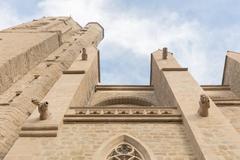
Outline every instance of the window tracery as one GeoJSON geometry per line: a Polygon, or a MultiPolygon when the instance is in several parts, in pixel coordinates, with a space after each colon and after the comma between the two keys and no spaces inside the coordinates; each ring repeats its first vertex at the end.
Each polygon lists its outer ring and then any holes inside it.
{"type": "Polygon", "coordinates": [[[142,155],[141,154],[135,147],[128,143],[122,143],[118,145],[111,151],[111,153],[107,156],[106,160],[144,160],[142,155]]]}

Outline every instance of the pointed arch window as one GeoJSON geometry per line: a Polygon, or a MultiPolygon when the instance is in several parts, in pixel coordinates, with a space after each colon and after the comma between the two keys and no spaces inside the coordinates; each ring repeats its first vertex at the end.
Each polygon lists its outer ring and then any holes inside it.
{"type": "Polygon", "coordinates": [[[141,154],[135,147],[128,143],[124,142],[125,143],[121,143],[116,146],[107,157],[106,160],[144,160],[143,156],[141,154]]]}
{"type": "Polygon", "coordinates": [[[125,134],[125,133],[123,134],[119,134],[109,139],[103,143],[94,155],[93,153],[93,160],[156,160],[156,159],[153,154],[149,148],[143,144],[144,143],[134,137],[125,134]]]}

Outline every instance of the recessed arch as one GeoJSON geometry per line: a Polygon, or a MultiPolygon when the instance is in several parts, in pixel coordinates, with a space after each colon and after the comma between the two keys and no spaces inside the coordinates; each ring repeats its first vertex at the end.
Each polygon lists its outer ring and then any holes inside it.
{"type": "Polygon", "coordinates": [[[139,151],[142,156],[143,159],[146,160],[156,160],[153,155],[153,153],[149,150],[147,146],[146,146],[139,140],[134,137],[131,136],[126,134],[120,134],[115,136],[103,143],[96,153],[97,154],[94,154],[93,160],[106,160],[108,156],[116,146],[125,142],[133,146],[139,151]]]}
{"type": "Polygon", "coordinates": [[[102,106],[124,104],[134,105],[145,106],[153,106],[154,104],[150,101],[146,99],[141,97],[127,96],[119,96],[115,97],[110,97],[106,99],[104,99],[96,103],[94,106],[102,106]]]}

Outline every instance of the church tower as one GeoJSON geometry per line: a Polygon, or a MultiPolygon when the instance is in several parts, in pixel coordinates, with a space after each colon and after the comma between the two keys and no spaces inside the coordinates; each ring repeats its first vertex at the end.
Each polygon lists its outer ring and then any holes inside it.
{"type": "Polygon", "coordinates": [[[100,85],[100,52],[97,47],[104,37],[104,28],[96,22],[90,22],[83,28],[70,17],[44,17],[37,20],[0,31],[0,155],[0,159],[7,160],[115,160],[231,160],[240,160],[240,87],[239,83],[240,54],[228,51],[226,60],[222,85],[208,85],[200,86],[193,78],[187,69],[180,66],[172,53],[165,48],[157,50],[151,54],[151,66],[150,85],[100,85]]]}

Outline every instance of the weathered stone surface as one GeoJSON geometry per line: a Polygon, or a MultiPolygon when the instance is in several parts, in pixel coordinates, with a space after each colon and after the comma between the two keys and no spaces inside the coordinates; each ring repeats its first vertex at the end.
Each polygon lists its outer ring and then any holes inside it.
{"type": "MultiPolygon", "coordinates": [[[[170,72],[164,72],[163,74],[168,83],[170,90],[171,88],[172,93],[178,104],[179,108],[182,113],[183,117],[183,121],[185,125],[187,132],[194,146],[195,153],[196,153],[199,159],[209,160],[216,159],[223,159],[227,157],[230,159],[234,159],[236,160],[240,158],[240,135],[236,131],[232,125],[224,116],[214,103],[210,100],[211,109],[209,111],[209,117],[205,117],[201,118],[197,113],[197,110],[199,106],[199,96],[204,93],[203,91],[197,83],[188,72],[176,71],[170,72]],[[236,149],[229,149],[228,152],[224,152],[222,148],[230,148],[232,147],[236,149]],[[175,78],[180,77],[182,78],[175,78]]],[[[168,64],[168,59],[163,62],[156,57],[154,60],[159,68],[165,68],[168,64]]],[[[173,60],[169,60],[169,65],[172,67],[181,67],[173,60]]]]}
{"type": "Polygon", "coordinates": [[[0,37],[3,39],[0,44],[0,80],[1,78],[0,85],[0,93],[2,93],[18,80],[32,68],[33,68],[38,64],[52,52],[59,47],[58,36],[56,33],[0,33],[0,37]]]}
{"type": "Polygon", "coordinates": [[[212,85],[208,86],[204,86],[205,93],[211,98],[216,105],[217,105],[224,115],[230,122],[236,130],[236,131],[240,132],[240,116],[239,118],[240,110],[240,100],[236,94],[232,91],[229,85],[225,86],[227,85],[221,86],[223,85],[217,85],[213,86],[212,85]],[[222,88],[224,87],[225,89],[222,88]],[[207,90],[205,89],[208,88],[207,90]],[[210,90],[208,89],[211,88],[210,90]]]}
{"type": "Polygon", "coordinates": [[[155,89],[156,97],[157,97],[159,102],[163,103],[163,105],[176,106],[177,106],[177,103],[171,90],[167,81],[165,77],[158,66],[159,63],[163,64],[165,66],[163,67],[174,68],[180,67],[177,63],[175,59],[171,56],[169,56],[167,61],[162,59],[161,54],[160,56],[161,50],[157,50],[159,51],[153,52],[157,54],[152,54],[151,57],[151,85],[153,85],[155,89]],[[157,62],[158,60],[158,64],[157,62]]]}
{"type": "MultiPolygon", "coordinates": [[[[62,57],[63,60],[58,63],[52,64],[50,68],[46,66],[45,62],[40,63],[37,67],[33,69],[26,75],[20,80],[16,83],[0,96],[1,101],[6,102],[12,101],[6,106],[0,106],[1,109],[0,116],[3,120],[0,126],[2,127],[1,132],[4,136],[2,140],[5,144],[9,139],[11,143],[8,143],[6,148],[9,149],[15,140],[18,136],[19,130],[25,119],[31,114],[35,107],[31,102],[31,99],[34,98],[42,99],[46,94],[55,82],[60,76],[63,69],[69,67],[75,56],[76,59],[76,54],[69,54],[67,58],[62,57]],[[13,99],[11,97],[15,90],[22,90],[23,92],[18,96],[13,99]],[[36,73],[41,75],[38,79],[33,81],[33,74],[36,73]]],[[[7,153],[5,151],[2,155],[7,153]]]]}
{"type": "MultiPolygon", "coordinates": [[[[134,100],[135,98],[135,101],[145,101],[149,103],[148,105],[159,105],[163,106],[163,102],[162,101],[158,102],[158,101],[154,92],[155,91],[97,91],[93,96],[89,102],[88,105],[91,106],[103,105],[103,101],[111,100],[112,98],[112,101],[116,101],[118,100],[120,102],[114,102],[117,104],[126,103],[128,102],[123,102],[124,100],[125,99],[129,101],[131,100],[132,105],[134,105],[133,99],[134,100]]],[[[140,102],[138,103],[142,103],[144,102],[140,102]]]]}
{"type": "Polygon", "coordinates": [[[72,124],[64,125],[62,129],[56,138],[19,138],[16,142],[14,146],[4,160],[10,160],[14,159],[18,160],[23,159],[27,157],[30,159],[63,159],[61,160],[72,159],[97,160],[100,157],[94,157],[95,153],[100,149],[102,145],[110,139],[117,136],[125,135],[129,135],[134,137],[141,141],[149,150],[146,151],[152,152],[156,160],[175,159],[173,160],[181,159],[192,160],[196,160],[191,144],[187,136],[183,124],[164,124],[142,123],[134,124],[130,123],[122,124],[109,123],[91,124],[87,123],[85,124],[72,124]],[[34,147],[32,146],[34,141],[34,147]]]}
{"type": "Polygon", "coordinates": [[[151,68],[150,85],[105,85],[97,84],[100,82],[99,51],[97,47],[104,36],[104,28],[96,22],[90,22],[83,28],[69,17],[44,17],[38,20],[0,31],[0,155],[0,159],[11,160],[28,160],[50,159],[75,160],[79,159],[90,160],[104,160],[118,146],[129,143],[144,160],[220,160],[227,159],[240,160],[240,129],[239,121],[240,107],[238,71],[240,67],[240,57],[235,53],[228,53],[225,68],[223,85],[205,85],[200,87],[190,74],[187,68],[182,68],[177,62],[171,53],[165,50],[164,57],[162,51],[158,50],[151,55],[151,68]],[[38,99],[40,103],[45,101],[49,102],[48,108],[50,113],[48,118],[40,121],[38,110],[31,102],[33,98],[38,99]],[[208,117],[202,117],[197,114],[198,107],[205,104],[198,100],[201,94],[205,94],[210,98],[209,102],[210,106],[208,117]]]}
{"type": "Polygon", "coordinates": [[[240,105],[236,106],[228,106],[220,107],[220,109],[224,115],[228,118],[233,126],[238,132],[240,135],[240,115],[239,117],[240,113],[240,105]]]}
{"type": "Polygon", "coordinates": [[[239,53],[228,51],[226,57],[225,67],[224,69],[223,82],[221,82],[225,85],[230,85],[232,91],[238,96],[240,96],[240,53],[239,53]]]}
{"type": "MultiPolygon", "coordinates": [[[[62,71],[67,69],[80,53],[79,51],[84,47],[91,45],[93,40],[97,42],[93,45],[97,45],[99,43],[97,33],[102,32],[96,27],[96,31],[90,27],[85,33],[85,37],[89,37],[89,39],[81,39],[80,31],[82,28],[71,19],[65,17],[65,19],[59,21],[57,25],[52,25],[52,27],[43,29],[42,26],[34,32],[27,29],[8,29],[1,32],[0,34],[13,36],[19,44],[23,42],[24,44],[19,46],[19,50],[22,51],[29,49],[36,43],[43,41],[42,45],[35,47],[38,50],[28,53],[36,53],[31,60],[24,61],[21,59],[17,59],[10,64],[16,64],[23,63],[23,66],[27,64],[28,74],[26,69],[23,74],[16,69],[21,69],[21,66],[15,66],[15,71],[9,70],[11,76],[15,77],[14,73],[18,74],[21,73],[22,78],[13,82],[6,83],[10,88],[0,95],[0,132],[1,136],[0,141],[0,147],[5,149],[0,149],[0,159],[2,159],[17,138],[21,127],[25,119],[31,114],[35,107],[31,102],[31,98],[43,99],[46,94],[56,81],[62,74],[62,71]],[[71,26],[71,30],[62,30],[58,27],[62,24],[71,26]],[[16,96],[16,91],[21,91],[20,95],[16,96]],[[73,36],[77,37],[77,40],[75,41],[73,36]],[[25,40],[20,39],[21,37],[25,38],[25,40]],[[48,40],[49,37],[53,39],[48,40]],[[15,36],[20,34],[21,36],[15,36]],[[41,46],[44,50],[41,50],[41,46]],[[30,62],[32,63],[25,63],[30,62]]],[[[5,51],[8,47],[11,53],[11,48],[10,43],[5,45],[5,51]]],[[[23,55],[22,52],[14,52],[11,54],[18,54],[23,55]]],[[[40,21],[49,21],[49,18],[44,18],[40,21]]],[[[11,58],[5,53],[3,57],[11,58]]],[[[5,79],[9,75],[3,75],[5,79]]],[[[99,38],[103,35],[99,34],[99,38]]]]}

